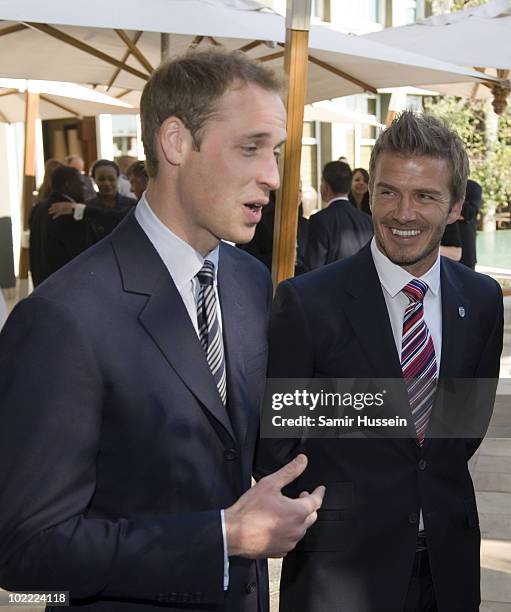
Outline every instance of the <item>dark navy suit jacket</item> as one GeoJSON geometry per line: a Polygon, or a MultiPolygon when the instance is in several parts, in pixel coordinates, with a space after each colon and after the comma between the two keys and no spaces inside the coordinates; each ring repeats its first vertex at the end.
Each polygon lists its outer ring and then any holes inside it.
{"type": "Polygon", "coordinates": [[[320,211],[310,217],[308,237],[304,260],[305,270],[313,270],[324,265],[350,257],[359,251],[371,238],[373,234],[373,227],[371,217],[367,214],[355,208],[347,198],[341,198],[331,202],[327,208],[320,211]]]}
{"type": "MultiPolygon", "coordinates": [[[[476,612],[479,608],[479,558],[480,536],[474,490],[466,463],[481,439],[429,437],[421,448],[413,434],[406,438],[383,438],[367,430],[362,438],[307,439],[294,446],[288,441],[265,441],[261,448],[259,466],[262,474],[273,471],[297,452],[299,446],[309,457],[309,467],[295,486],[295,494],[325,483],[326,494],[317,522],[284,560],[281,587],[281,612],[397,612],[403,610],[415,552],[420,508],[423,512],[433,579],[439,612],[476,612]]],[[[277,378],[309,378],[402,379],[402,372],[382,289],[368,245],[355,256],[282,283],[277,290],[270,328],[269,376],[277,378]]],[[[449,386],[460,379],[489,379],[483,402],[460,387],[463,396],[455,407],[447,403],[447,416],[455,408],[462,422],[472,400],[475,413],[482,412],[480,430],[484,430],[491,414],[502,346],[503,316],[502,294],[497,282],[443,257],[441,263],[442,347],[438,396],[449,391],[449,386]]],[[[441,406],[437,397],[429,427],[438,421],[441,406]]],[[[482,382],[473,386],[477,394],[482,382]]]]}
{"type": "Polygon", "coordinates": [[[222,311],[228,387],[228,408],[222,404],[203,351],[179,293],[154,248],[132,214],[111,235],[52,276],[14,310],[0,337],[0,585],[11,590],[67,590],[84,609],[114,611],[171,609],[260,612],[268,609],[265,563],[231,557],[229,590],[223,591],[224,554],[220,513],[249,488],[259,421],[258,405],[266,373],[268,315],[272,289],[267,269],[253,258],[226,243],[220,245],[218,285],[222,311]]]}

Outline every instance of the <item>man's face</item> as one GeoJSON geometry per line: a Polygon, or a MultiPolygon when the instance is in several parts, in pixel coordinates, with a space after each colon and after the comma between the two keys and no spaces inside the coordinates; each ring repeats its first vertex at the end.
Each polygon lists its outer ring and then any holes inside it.
{"type": "Polygon", "coordinates": [[[451,170],[447,160],[426,156],[403,156],[391,153],[383,153],[378,158],[373,179],[371,198],[372,215],[376,241],[379,248],[392,262],[403,267],[414,276],[421,276],[431,267],[437,258],[440,241],[446,225],[454,222],[458,218],[463,201],[458,201],[451,207],[451,195],[450,190],[451,170]]]}
{"type": "Polygon", "coordinates": [[[132,174],[129,179],[130,184],[132,192],[134,193],[137,199],[140,199],[144,191],[146,190],[148,181],[144,176],[139,176],[132,174]]]}
{"type": "Polygon", "coordinates": [[[177,180],[177,189],[180,202],[186,213],[187,241],[204,254],[215,248],[221,239],[239,243],[249,242],[253,237],[257,223],[261,220],[262,207],[268,203],[270,191],[278,188],[280,183],[277,161],[277,156],[286,137],[286,113],[282,102],[277,93],[264,90],[252,84],[229,89],[218,103],[218,116],[208,122],[204,128],[199,151],[189,149],[180,164],[177,180]]]}

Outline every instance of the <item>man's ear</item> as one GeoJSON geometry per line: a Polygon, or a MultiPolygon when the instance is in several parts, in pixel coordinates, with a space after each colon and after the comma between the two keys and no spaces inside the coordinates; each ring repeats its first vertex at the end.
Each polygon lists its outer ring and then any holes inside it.
{"type": "Polygon", "coordinates": [[[168,163],[174,166],[180,165],[190,146],[191,142],[191,135],[189,131],[178,117],[172,116],[166,119],[162,124],[159,131],[159,142],[163,156],[168,163]]]}
{"type": "Polygon", "coordinates": [[[460,199],[454,203],[449,212],[447,223],[447,224],[451,224],[458,220],[459,217],[461,213],[461,211],[463,204],[463,199],[460,199]]]}

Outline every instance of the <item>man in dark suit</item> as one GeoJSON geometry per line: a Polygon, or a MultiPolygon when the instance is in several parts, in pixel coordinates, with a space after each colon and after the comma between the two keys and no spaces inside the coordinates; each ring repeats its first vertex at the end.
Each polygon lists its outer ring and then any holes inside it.
{"type": "Polygon", "coordinates": [[[329,263],[344,259],[354,254],[371,239],[373,231],[370,216],[352,206],[348,198],[351,187],[352,173],[348,164],[340,161],[333,161],[326,164],[323,170],[321,188],[322,199],[327,203],[327,207],[311,217],[309,223],[309,232],[304,262],[306,269],[312,270],[329,263]]]}
{"type": "Polygon", "coordinates": [[[502,294],[497,282],[438,255],[440,239],[446,224],[456,221],[462,206],[469,163],[460,138],[434,118],[405,112],[379,137],[371,157],[371,194],[375,239],[353,257],[281,284],[277,291],[270,329],[269,376],[279,378],[395,379],[403,389],[402,401],[394,406],[408,415],[408,428],[402,437],[381,435],[370,429],[332,439],[304,439],[298,444],[268,440],[262,445],[259,466],[264,474],[301,448],[309,455],[309,466],[296,488],[322,481],[328,489],[317,522],[283,563],[280,612],[477,612],[480,600],[479,577],[480,536],[475,498],[467,462],[478,447],[491,414],[502,346],[503,316],[502,294]],[[451,385],[459,385],[461,397],[451,408],[462,412],[451,432],[433,429],[445,416],[453,422],[450,402],[439,403],[451,385]],[[458,379],[477,379],[476,391],[487,382],[490,389],[482,401],[474,402],[458,379]],[[456,435],[466,418],[480,414],[479,438],[456,435]]]}
{"type": "Polygon", "coordinates": [[[314,521],[324,491],[320,489],[299,499],[286,499],[279,490],[302,472],[307,462],[303,456],[249,489],[259,421],[258,405],[266,371],[266,326],[272,291],[267,269],[251,257],[220,240],[250,241],[270,191],[280,185],[276,157],[285,138],[285,114],[273,72],[241,55],[210,51],[177,58],[156,70],[144,89],[141,102],[142,130],[150,181],[146,195],[112,234],[51,277],[15,308],[0,337],[0,584],[6,589],[70,591],[72,607],[113,612],[162,610],[257,612],[268,610],[268,589],[264,557],[285,555],[314,521]]]}
{"type": "Polygon", "coordinates": [[[83,201],[84,191],[80,173],[75,168],[63,166],[55,170],[51,178],[52,190],[49,198],[38,203],[32,211],[30,219],[30,267],[34,286],[38,285],[56,271],[82,252],[92,244],[89,228],[85,221],[75,222],[71,217],[64,217],[57,219],[52,219],[48,212],[52,205],[57,202],[66,202],[71,208],[73,203],[83,201]]]}

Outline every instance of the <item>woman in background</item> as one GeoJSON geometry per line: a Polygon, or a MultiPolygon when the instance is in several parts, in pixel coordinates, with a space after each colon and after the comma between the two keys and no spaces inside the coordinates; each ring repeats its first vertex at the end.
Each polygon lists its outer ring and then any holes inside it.
{"type": "Polygon", "coordinates": [[[58,160],[53,158],[51,158],[46,161],[45,166],[45,170],[43,180],[40,186],[38,191],[37,202],[47,199],[50,195],[52,191],[51,180],[52,175],[56,168],[61,167],[65,165],[58,160]]]}
{"type": "Polygon", "coordinates": [[[363,168],[354,168],[352,176],[352,185],[351,190],[348,195],[349,200],[355,207],[371,216],[369,201],[369,194],[368,190],[369,176],[368,172],[363,168]]]}

